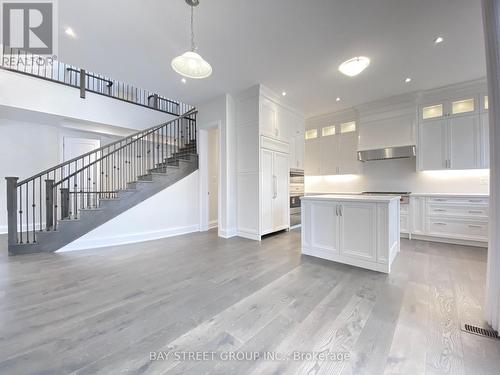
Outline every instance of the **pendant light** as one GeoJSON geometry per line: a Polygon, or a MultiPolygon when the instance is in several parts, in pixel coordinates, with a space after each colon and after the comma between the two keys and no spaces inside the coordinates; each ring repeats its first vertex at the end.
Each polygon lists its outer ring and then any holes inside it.
{"type": "Polygon", "coordinates": [[[194,38],[194,7],[199,5],[199,0],[185,0],[187,4],[191,7],[191,50],[186,52],[181,55],[174,58],[171,63],[173,70],[184,77],[195,79],[200,79],[209,77],[212,72],[212,68],[209,63],[202,58],[196,51],[197,49],[194,38]]]}

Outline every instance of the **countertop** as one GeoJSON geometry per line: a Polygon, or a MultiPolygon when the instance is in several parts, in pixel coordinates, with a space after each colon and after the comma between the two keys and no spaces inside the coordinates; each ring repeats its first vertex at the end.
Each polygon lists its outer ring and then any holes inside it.
{"type": "Polygon", "coordinates": [[[372,195],[358,195],[336,194],[324,194],[320,195],[308,195],[301,198],[301,200],[310,201],[345,201],[368,202],[385,202],[387,203],[393,200],[399,200],[401,196],[394,196],[372,195]]]}
{"type": "MultiPolygon", "coordinates": [[[[489,198],[489,194],[483,193],[431,193],[419,192],[417,193],[410,193],[410,196],[424,196],[435,197],[433,196],[440,197],[465,197],[463,198],[472,197],[485,198],[489,198]]],[[[305,196],[311,196],[334,195],[339,195],[343,196],[346,195],[353,196],[363,194],[360,192],[333,192],[329,193],[315,192],[306,192],[305,196]]]]}

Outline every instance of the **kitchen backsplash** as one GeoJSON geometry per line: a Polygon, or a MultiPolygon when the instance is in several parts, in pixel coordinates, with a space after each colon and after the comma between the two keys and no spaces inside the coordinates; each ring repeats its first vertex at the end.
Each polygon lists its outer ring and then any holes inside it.
{"type": "Polygon", "coordinates": [[[416,172],[415,159],[401,159],[399,160],[392,160],[374,161],[363,163],[361,174],[353,175],[323,176],[308,176],[305,180],[305,193],[350,192],[373,191],[408,191],[416,193],[489,193],[489,170],[469,170],[461,171],[451,170],[416,172]]]}

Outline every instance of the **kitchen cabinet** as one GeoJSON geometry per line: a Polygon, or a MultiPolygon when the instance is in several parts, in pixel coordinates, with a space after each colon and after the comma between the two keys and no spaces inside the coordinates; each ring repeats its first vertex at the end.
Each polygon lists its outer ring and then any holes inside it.
{"type": "Polygon", "coordinates": [[[307,196],[302,199],[302,253],[308,255],[378,271],[389,273],[392,262],[399,251],[399,198],[338,195],[322,195],[320,196],[307,196]]]}
{"type": "Polygon", "coordinates": [[[437,104],[422,106],[420,111],[418,156],[419,170],[462,169],[484,168],[481,157],[486,147],[480,123],[480,116],[477,106],[477,96],[447,101],[437,104]]]}
{"type": "Polygon", "coordinates": [[[490,166],[490,157],[489,150],[490,152],[489,137],[489,127],[488,96],[482,94],[482,100],[480,118],[480,144],[483,146],[480,150],[480,159],[481,167],[488,169],[490,166]]]}
{"type": "Polygon", "coordinates": [[[358,259],[372,261],[376,261],[376,250],[377,220],[376,216],[377,212],[377,205],[373,203],[369,204],[353,202],[343,202],[339,207],[340,220],[339,223],[340,254],[358,259]]]}
{"type": "Polygon", "coordinates": [[[432,195],[428,196],[422,195],[417,195],[410,198],[411,227],[411,233],[413,237],[421,239],[435,239],[443,242],[468,241],[473,245],[478,244],[483,247],[488,240],[488,224],[489,216],[488,197],[476,196],[432,195]]]}
{"type": "Polygon", "coordinates": [[[288,155],[284,153],[267,149],[261,149],[261,173],[262,177],[261,206],[261,234],[263,235],[288,228],[289,210],[289,201],[288,184],[289,172],[288,173],[289,164],[288,155]]]}
{"type": "Polygon", "coordinates": [[[360,163],[357,158],[357,152],[358,134],[356,130],[355,122],[343,123],[339,127],[328,126],[324,127],[321,132],[311,132],[311,129],[306,132],[310,137],[306,140],[305,171],[307,175],[330,175],[353,174],[359,173],[360,163]],[[344,129],[343,134],[341,129],[344,129]]]}
{"type": "Polygon", "coordinates": [[[320,138],[315,138],[313,139],[307,139],[305,142],[305,159],[304,157],[305,163],[305,175],[310,176],[317,176],[321,175],[320,165],[321,163],[321,159],[320,138]]]}

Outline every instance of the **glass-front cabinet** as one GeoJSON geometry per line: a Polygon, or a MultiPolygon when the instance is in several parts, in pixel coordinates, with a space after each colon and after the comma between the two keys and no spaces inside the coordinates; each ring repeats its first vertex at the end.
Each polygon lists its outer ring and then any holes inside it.
{"type": "Polygon", "coordinates": [[[470,95],[441,101],[431,102],[419,107],[419,131],[418,170],[465,169],[480,169],[489,167],[489,159],[487,125],[487,109],[488,103],[486,95],[470,95]]]}

